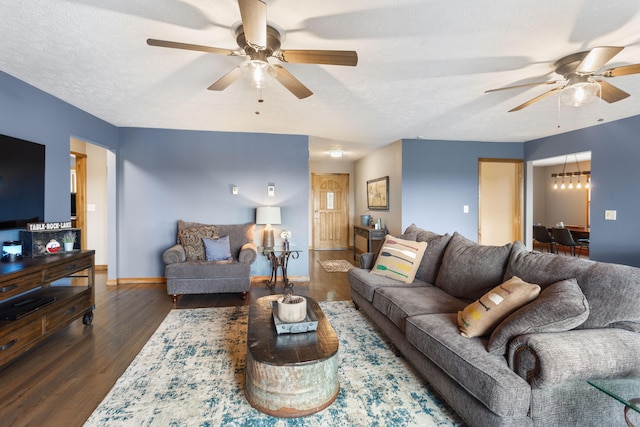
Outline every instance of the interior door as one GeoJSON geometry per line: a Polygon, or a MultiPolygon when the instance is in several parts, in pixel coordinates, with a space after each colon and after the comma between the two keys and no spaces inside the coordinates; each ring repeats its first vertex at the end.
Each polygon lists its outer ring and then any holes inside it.
{"type": "Polygon", "coordinates": [[[507,159],[479,159],[479,222],[478,243],[488,245],[501,245],[518,240],[523,241],[523,172],[523,161],[507,159]]]}
{"type": "Polygon", "coordinates": [[[349,174],[312,174],[313,212],[313,246],[315,250],[326,250],[347,249],[349,241],[349,209],[348,205],[349,183],[349,174]]]}

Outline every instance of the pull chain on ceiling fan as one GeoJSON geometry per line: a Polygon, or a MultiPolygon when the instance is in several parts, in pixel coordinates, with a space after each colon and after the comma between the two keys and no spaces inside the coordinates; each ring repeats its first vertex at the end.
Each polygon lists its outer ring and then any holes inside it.
{"type": "Polygon", "coordinates": [[[266,86],[272,79],[276,80],[299,99],[306,98],[314,93],[309,89],[281,65],[269,63],[269,58],[275,58],[282,62],[293,63],[353,66],[357,65],[358,57],[356,51],[314,50],[281,50],[281,41],[284,35],[272,25],[267,24],[267,4],[261,0],[238,0],[242,24],[235,30],[236,42],[240,48],[235,50],[148,38],[147,45],[154,46],[196,51],[233,56],[245,56],[249,59],[244,63],[230,71],[208,87],[209,90],[222,91],[246,74],[256,89],[260,90],[266,86]]]}

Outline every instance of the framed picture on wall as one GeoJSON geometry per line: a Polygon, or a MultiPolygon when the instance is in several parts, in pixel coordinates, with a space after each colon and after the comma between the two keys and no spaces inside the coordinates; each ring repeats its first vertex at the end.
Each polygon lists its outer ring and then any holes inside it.
{"type": "Polygon", "coordinates": [[[369,210],[388,210],[389,206],[388,202],[389,198],[389,176],[384,177],[367,181],[367,202],[369,210]]]}

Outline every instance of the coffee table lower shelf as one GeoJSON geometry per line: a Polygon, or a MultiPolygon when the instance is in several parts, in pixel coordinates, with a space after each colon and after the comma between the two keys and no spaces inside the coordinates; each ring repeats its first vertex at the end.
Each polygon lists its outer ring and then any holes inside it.
{"type": "Polygon", "coordinates": [[[290,418],[307,416],[323,410],[334,402],[339,392],[338,369],[338,338],[316,301],[307,297],[307,303],[318,321],[317,331],[294,334],[277,334],[272,316],[270,301],[279,296],[267,296],[258,299],[250,308],[247,340],[247,351],[245,377],[245,394],[249,403],[256,409],[271,416],[290,418]]]}

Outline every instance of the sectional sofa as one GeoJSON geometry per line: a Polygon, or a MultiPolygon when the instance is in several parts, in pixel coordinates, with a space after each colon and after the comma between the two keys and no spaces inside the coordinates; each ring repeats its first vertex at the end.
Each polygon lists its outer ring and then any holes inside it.
{"type": "Polygon", "coordinates": [[[383,245],[379,254],[362,254],[360,267],[349,270],[348,277],[353,301],[388,337],[395,346],[470,426],[587,426],[624,425],[622,406],[587,383],[587,379],[640,377],[640,268],[599,262],[560,255],[529,252],[521,242],[500,246],[479,245],[457,233],[440,235],[412,225],[395,241],[426,242],[426,246],[413,280],[409,284],[370,270],[383,253],[392,260],[391,250],[383,245]],[[474,320],[473,311],[480,317],[497,307],[490,304],[510,297],[508,288],[515,281],[524,283],[527,296],[523,302],[501,315],[483,332],[463,334],[474,320]]]}

